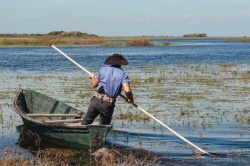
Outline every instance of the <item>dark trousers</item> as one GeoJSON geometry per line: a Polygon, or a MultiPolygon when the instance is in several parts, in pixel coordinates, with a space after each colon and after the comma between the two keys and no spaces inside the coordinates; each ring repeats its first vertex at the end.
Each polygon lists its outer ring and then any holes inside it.
{"type": "Polygon", "coordinates": [[[99,124],[102,125],[106,125],[110,124],[112,117],[115,106],[115,103],[108,102],[95,97],[92,97],[90,101],[90,104],[86,114],[81,123],[83,125],[85,125],[93,123],[94,119],[100,114],[100,119],[99,124]]]}

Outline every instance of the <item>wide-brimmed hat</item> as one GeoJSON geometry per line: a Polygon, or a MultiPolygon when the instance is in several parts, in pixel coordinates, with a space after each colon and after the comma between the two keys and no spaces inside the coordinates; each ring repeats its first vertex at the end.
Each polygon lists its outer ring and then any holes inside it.
{"type": "Polygon", "coordinates": [[[128,62],[122,55],[118,54],[113,54],[113,55],[106,59],[104,63],[104,64],[109,65],[128,65],[128,62]]]}

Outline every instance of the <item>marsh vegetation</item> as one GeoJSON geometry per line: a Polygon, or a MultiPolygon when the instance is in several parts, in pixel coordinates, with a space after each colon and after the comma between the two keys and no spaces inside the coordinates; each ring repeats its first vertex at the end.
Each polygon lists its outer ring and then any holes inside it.
{"type": "MultiPolygon", "coordinates": [[[[157,117],[165,123],[171,126],[181,125],[185,128],[188,128],[191,135],[199,135],[199,139],[206,139],[207,134],[206,129],[213,128],[213,126],[227,124],[228,122],[238,124],[238,126],[242,126],[241,131],[249,132],[248,128],[243,128],[244,125],[250,124],[249,105],[249,97],[250,89],[249,85],[250,79],[250,72],[248,67],[235,64],[220,64],[216,65],[208,64],[204,65],[184,64],[170,64],[166,66],[158,65],[157,69],[155,68],[145,68],[134,71],[127,71],[131,77],[131,84],[134,91],[136,103],[147,109],[151,114],[157,117]]],[[[2,138],[7,136],[7,141],[13,141],[13,136],[17,124],[22,124],[21,120],[12,110],[12,101],[16,91],[20,88],[28,88],[40,91],[80,109],[86,110],[89,100],[93,93],[93,90],[88,83],[88,77],[74,70],[78,74],[68,73],[53,74],[51,73],[45,74],[11,73],[7,73],[1,69],[1,77],[2,81],[0,94],[1,102],[0,120],[1,124],[2,138]]],[[[45,164],[50,165],[55,165],[60,161],[61,165],[69,165],[76,160],[76,156],[81,156],[79,151],[56,149],[49,148],[32,150],[34,153],[25,156],[24,150],[14,146],[2,148],[2,155],[1,164],[11,164],[15,163],[37,165],[45,164]]],[[[135,133],[138,129],[132,127],[134,123],[150,127],[153,125],[156,131],[159,130],[164,133],[160,127],[150,119],[127,104],[119,98],[112,122],[117,130],[129,131],[133,129],[135,133]]],[[[114,150],[109,154],[111,158],[104,158],[108,162],[116,162],[111,154],[118,151],[114,150]]],[[[126,153],[130,159],[132,153],[126,153]]],[[[94,162],[93,158],[88,162],[94,162]]],[[[144,143],[141,143],[142,148],[144,143]]]]}

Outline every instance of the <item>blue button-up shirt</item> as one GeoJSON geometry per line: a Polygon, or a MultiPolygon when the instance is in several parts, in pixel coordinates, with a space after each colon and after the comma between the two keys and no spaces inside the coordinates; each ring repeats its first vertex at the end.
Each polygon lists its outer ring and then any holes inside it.
{"type": "Polygon", "coordinates": [[[105,67],[101,68],[97,74],[96,77],[97,78],[99,82],[98,84],[97,91],[100,92],[101,90],[102,87],[104,91],[104,94],[112,98],[116,98],[121,92],[122,88],[122,83],[129,82],[129,80],[128,75],[119,67],[121,66],[115,66],[111,65],[113,66],[105,67]]]}

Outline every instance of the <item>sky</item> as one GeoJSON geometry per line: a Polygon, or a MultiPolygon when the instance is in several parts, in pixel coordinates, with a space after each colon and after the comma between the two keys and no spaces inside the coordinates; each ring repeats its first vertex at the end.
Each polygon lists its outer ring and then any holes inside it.
{"type": "Polygon", "coordinates": [[[199,33],[205,33],[209,36],[250,36],[250,0],[0,0],[0,33],[26,33],[30,34],[35,33],[45,34],[54,31],[80,31],[86,33],[102,36],[156,36],[182,36],[186,34],[199,33]]]}

